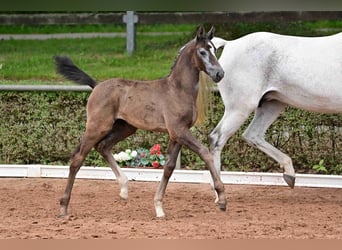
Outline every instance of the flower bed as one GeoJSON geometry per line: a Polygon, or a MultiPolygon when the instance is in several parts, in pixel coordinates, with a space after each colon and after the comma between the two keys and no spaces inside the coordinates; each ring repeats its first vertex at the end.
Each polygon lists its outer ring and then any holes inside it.
{"type": "Polygon", "coordinates": [[[160,144],[156,144],[149,149],[144,148],[140,148],[136,150],[127,149],[117,154],[114,154],[114,158],[118,164],[122,167],[139,167],[150,168],[148,167],[157,168],[163,168],[161,167],[165,165],[165,157],[161,152],[161,148],[160,144]]]}

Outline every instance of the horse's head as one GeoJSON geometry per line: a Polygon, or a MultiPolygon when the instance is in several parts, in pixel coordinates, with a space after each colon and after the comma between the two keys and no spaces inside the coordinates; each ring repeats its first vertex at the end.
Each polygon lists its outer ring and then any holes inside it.
{"type": "Polygon", "coordinates": [[[214,35],[214,28],[213,26],[207,34],[202,26],[197,30],[195,41],[196,52],[195,59],[196,63],[200,70],[204,72],[211,77],[214,82],[218,82],[224,77],[224,72],[216,57],[211,51],[216,50],[214,46],[211,41],[214,35]]]}

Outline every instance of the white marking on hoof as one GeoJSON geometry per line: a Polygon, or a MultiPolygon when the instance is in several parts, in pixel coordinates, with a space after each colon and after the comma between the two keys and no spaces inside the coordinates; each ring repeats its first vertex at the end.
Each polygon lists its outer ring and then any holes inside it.
{"type": "Polygon", "coordinates": [[[127,191],[121,191],[120,194],[120,198],[124,200],[127,200],[128,199],[128,195],[127,191]]]}
{"type": "Polygon", "coordinates": [[[120,196],[122,199],[127,200],[128,198],[128,186],[127,185],[122,187],[121,186],[120,196]]]}
{"type": "Polygon", "coordinates": [[[61,207],[60,210],[60,215],[58,217],[63,219],[67,219],[68,215],[67,217],[67,209],[65,207],[61,207]]]}
{"type": "Polygon", "coordinates": [[[219,200],[218,195],[216,191],[214,191],[216,197],[215,200],[215,204],[217,204],[219,200]]]}
{"type": "Polygon", "coordinates": [[[163,210],[162,206],[162,202],[160,201],[156,201],[155,204],[156,217],[159,218],[164,218],[165,216],[164,210],[163,210]]]}
{"type": "Polygon", "coordinates": [[[119,194],[122,199],[127,200],[128,198],[128,181],[127,177],[122,178],[118,179],[119,184],[121,188],[120,189],[120,194],[119,194]]]}

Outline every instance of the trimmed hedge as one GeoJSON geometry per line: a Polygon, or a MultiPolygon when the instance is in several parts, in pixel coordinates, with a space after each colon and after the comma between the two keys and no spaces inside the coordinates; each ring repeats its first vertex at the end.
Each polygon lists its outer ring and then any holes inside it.
{"type": "MultiPolygon", "coordinates": [[[[0,92],[0,164],[56,164],[67,165],[71,153],[77,145],[85,127],[86,115],[85,108],[89,93],[71,92],[0,92]]],[[[289,154],[292,158],[297,172],[308,173],[315,173],[313,166],[317,164],[322,160],[320,171],[326,169],[328,174],[342,174],[342,122],[341,115],[321,115],[292,108],[288,108],[286,112],[271,126],[267,133],[267,140],[284,152],[289,154]]],[[[242,140],[241,135],[252,116],[232,138],[223,149],[222,160],[224,170],[278,172],[282,172],[277,163],[260,151],[249,146],[242,140]]],[[[113,153],[129,148],[134,149],[141,147],[149,148],[156,143],[160,143],[165,153],[168,140],[168,136],[161,133],[154,133],[138,130],[136,134],[130,137],[114,146],[113,153]]],[[[207,145],[207,136],[220,120],[224,110],[220,96],[217,92],[212,99],[212,108],[206,121],[202,127],[195,127],[191,129],[194,135],[207,145]]],[[[192,169],[204,169],[204,165],[198,156],[186,149],[182,149],[182,164],[192,169]]],[[[88,156],[84,165],[106,166],[106,164],[94,149],[88,156]]]]}

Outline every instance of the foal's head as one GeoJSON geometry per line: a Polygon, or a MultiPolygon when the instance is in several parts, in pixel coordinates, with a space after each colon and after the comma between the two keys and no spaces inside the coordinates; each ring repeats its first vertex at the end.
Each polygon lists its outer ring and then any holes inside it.
{"type": "Polygon", "coordinates": [[[215,51],[216,49],[211,41],[214,35],[214,27],[212,27],[206,35],[204,28],[201,26],[198,30],[196,35],[195,42],[196,53],[195,60],[196,64],[200,71],[204,71],[208,75],[211,77],[214,82],[218,82],[224,77],[224,72],[221,66],[218,62],[216,56],[210,51],[215,51]]]}

